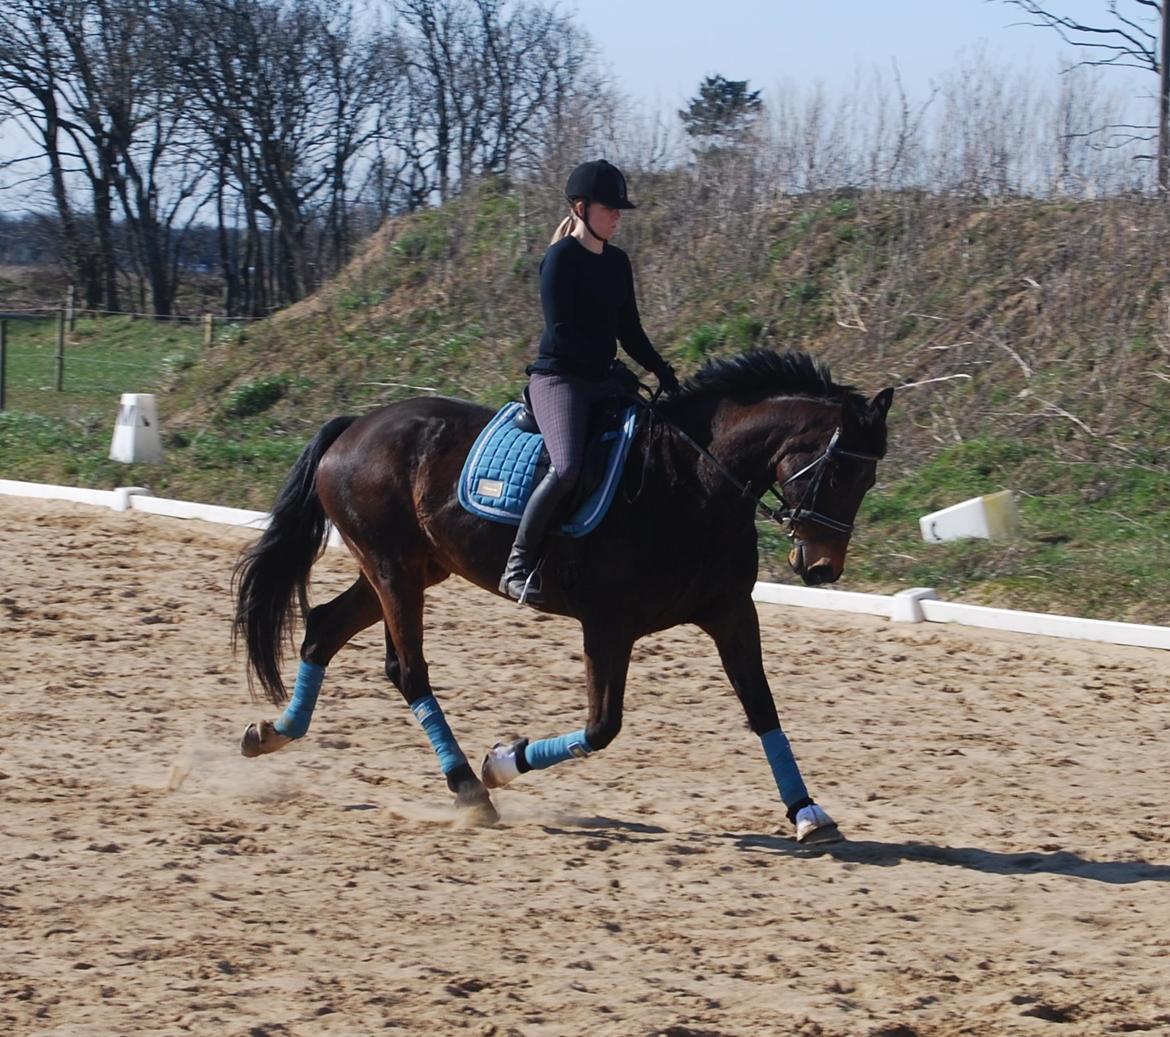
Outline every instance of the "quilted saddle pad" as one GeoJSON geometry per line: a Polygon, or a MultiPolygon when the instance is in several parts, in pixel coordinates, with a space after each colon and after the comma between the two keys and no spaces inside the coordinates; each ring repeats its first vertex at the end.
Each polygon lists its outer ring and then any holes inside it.
{"type": "MultiPolygon", "coordinates": [[[[476,439],[463,467],[458,486],[458,500],[468,512],[496,522],[518,525],[538,475],[542,476],[547,465],[542,436],[516,427],[513,420],[525,410],[522,403],[512,402],[501,408],[476,439]]],[[[636,427],[637,408],[631,405],[622,412],[618,427],[604,432],[601,438],[608,451],[603,478],[559,530],[566,535],[580,537],[592,531],[606,514],[616,490],[636,427]]]]}

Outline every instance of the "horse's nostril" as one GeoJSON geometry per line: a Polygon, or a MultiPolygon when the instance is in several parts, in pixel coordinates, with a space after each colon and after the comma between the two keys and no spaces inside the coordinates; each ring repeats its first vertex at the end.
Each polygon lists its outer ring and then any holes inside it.
{"type": "Polygon", "coordinates": [[[804,571],[801,575],[806,584],[813,586],[834,582],[837,576],[831,564],[827,562],[819,562],[804,571]]]}

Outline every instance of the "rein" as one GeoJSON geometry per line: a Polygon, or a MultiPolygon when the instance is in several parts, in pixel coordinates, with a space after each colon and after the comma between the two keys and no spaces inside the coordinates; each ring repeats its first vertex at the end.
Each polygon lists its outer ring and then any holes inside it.
{"type": "Polygon", "coordinates": [[[654,418],[672,430],[712,465],[723,478],[737,488],[742,496],[752,498],[761,514],[779,524],[799,548],[809,540],[795,540],[797,523],[815,523],[842,537],[849,537],[855,528],[854,524],[841,522],[816,510],[816,499],[825,471],[836,458],[848,458],[876,464],[881,459],[877,456],[844,449],[838,445],[840,428],[835,429],[823,453],[811,463],[778,484],[775,480],[757,497],[750,484],[742,482],[708,450],[677,425],[665,418],[654,405],[660,390],[653,392],[649,401],[639,395],[635,396],[639,404],[649,411],[654,418]],[[787,504],[781,492],[791,483],[809,473],[814,474],[795,508],[787,504]],[[770,492],[780,504],[775,509],[764,503],[763,496],[770,492]]]}

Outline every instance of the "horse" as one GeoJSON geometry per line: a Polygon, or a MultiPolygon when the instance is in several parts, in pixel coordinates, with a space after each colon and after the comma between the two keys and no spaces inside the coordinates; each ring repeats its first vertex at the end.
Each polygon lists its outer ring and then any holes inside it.
{"type": "Polygon", "coordinates": [[[544,612],[575,618],[582,627],[587,693],[585,726],[562,737],[495,743],[476,776],[433,693],[423,650],[424,592],[454,574],[496,595],[514,529],[470,514],[457,500],[457,482],[468,450],[494,413],[481,405],[444,397],[414,398],[392,403],[361,417],[334,417],[308,443],[275,500],[269,524],[255,543],[243,550],[232,579],[236,602],[232,644],[246,644],[249,684],[258,683],[274,706],[288,699],[280,664],[299,609],[305,629],[293,696],[278,720],[248,724],[240,747],[245,757],[268,755],[305,736],[330,659],[357,633],[380,621],[385,627],[385,671],[427,734],[457,808],[470,823],[494,824],[499,818],[489,793],[529,772],[605,750],[620,733],[630,652],[638,638],[682,624],[695,624],[711,637],[752,732],[759,736],[789,820],[800,843],[841,838],[835,822],[809,795],[778,716],[763,664],[758,619],[751,593],[758,574],[757,508],[785,522],[792,541],[789,566],[808,585],[830,584],[841,576],[856,513],[886,451],[886,420],[894,390],[886,387],[872,399],[832,380],[829,368],[803,353],[760,350],[709,362],[670,396],[659,397],[635,436],[620,489],[600,525],[585,538],[549,537],[542,561],[544,612]],[[360,570],[352,585],[326,604],[308,606],[309,570],[323,549],[330,522],[348,547],[360,570]],[[761,499],[770,489],[782,506],[768,510],[761,499]]]}

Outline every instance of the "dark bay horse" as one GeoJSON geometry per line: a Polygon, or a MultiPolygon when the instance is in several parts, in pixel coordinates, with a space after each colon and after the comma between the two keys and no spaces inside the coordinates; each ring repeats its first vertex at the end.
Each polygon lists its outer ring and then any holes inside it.
{"type": "Polygon", "coordinates": [[[632,448],[622,486],[601,525],[584,539],[550,536],[543,564],[545,601],[540,610],[576,618],[583,628],[588,698],[585,727],[558,738],[494,746],[477,778],[434,698],[423,652],[424,591],[454,573],[495,594],[515,530],[468,514],[456,499],[462,461],[493,411],[451,398],[421,398],[394,403],[360,418],[335,418],[323,427],[301,455],[276,501],[269,526],[237,564],[235,636],[245,642],[251,671],[274,705],[287,699],[280,660],[299,608],[306,627],[292,700],[278,721],[248,725],[241,748],[246,757],[273,752],[306,733],[327,664],[356,633],[380,621],[386,630],[385,668],[430,739],[456,803],[476,822],[498,819],[488,792],[529,771],[603,750],[620,732],[630,649],[640,637],[681,624],[695,623],[713,638],[728,677],[762,746],[798,840],[837,838],[835,822],[810,798],[780,724],[762,662],[758,619],[751,595],[758,568],[755,516],[760,497],[770,488],[780,497],[794,543],[788,562],[809,585],[833,582],[841,576],[854,517],[886,448],[886,418],[894,390],[886,388],[871,400],[833,381],[828,370],[803,354],[760,351],[710,363],[656,408],[659,418],[641,429],[632,448]],[[309,571],[323,547],[328,519],[338,530],[361,570],[351,587],[326,604],[308,608],[309,571]]]}

